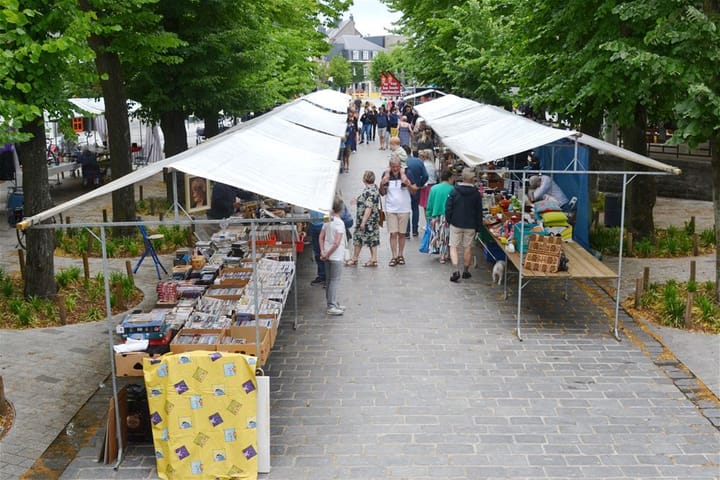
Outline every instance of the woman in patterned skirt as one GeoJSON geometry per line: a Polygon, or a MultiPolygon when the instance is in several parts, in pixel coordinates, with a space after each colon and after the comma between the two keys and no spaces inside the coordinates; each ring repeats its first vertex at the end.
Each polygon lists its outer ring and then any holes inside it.
{"type": "Polygon", "coordinates": [[[381,205],[381,198],[377,185],[375,185],[375,174],[369,170],[364,172],[363,181],[365,187],[361,194],[353,201],[356,205],[356,227],[353,238],[354,249],[352,259],[347,261],[345,265],[354,266],[358,264],[358,260],[363,246],[368,246],[370,250],[371,256],[370,260],[362,265],[365,267],[378,267],[377,254],[379,243],[379,235],[380,231],[379,220],[381,205]]]}
{"type": "Polygon", "coordinates": [[[444,169],[440,176],[440,182],[433,186],[430,190],[427,203],[426,212],[426,216],[431,219],[430,221],[432,232],[429,250],[429,254],[438,254],[440,263],[445,263],[449,257],[449,227],[445,217],[445,207],[448,196],[453,189],[451,181],[453,175],[449,169],[444,169]]]}

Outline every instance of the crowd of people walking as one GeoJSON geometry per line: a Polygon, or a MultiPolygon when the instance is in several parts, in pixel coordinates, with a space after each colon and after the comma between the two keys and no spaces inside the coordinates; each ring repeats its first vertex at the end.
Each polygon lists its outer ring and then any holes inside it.
{"type": "Polygon", "coordinates": [[[436,155],[436,137],[424,120],[416,115],[411,106],[390,102],[377,105],[357,99],[348,106],[347,124],[340,151],[341,173],[349,173],[351,155],[360,146],[377,142],[378,150],[388,150],[388,165],[378,176],[372,170],[365,170],[362,176],[363,190],[349,202],[355,217],[349,216],[347,203],[338,195],[329,219],[318,212],[312,212],[309,226],[318,276],[310,283],[326,287],[327,311],[328,315],[343,315],[344,307],[336,300],[342,267],[378,267],[380,261],[378,257],[381,229],[388,228],[391,255],[387,265],[394,268],[407,263],[405,254],[406,240],[424,234],[418,250],[436,257],[440,263],[452,262],[454,271],[450,279],[454,283],[471,277],[470,266],[474,241],[482,221],[482,204],[480,195],[473,183],[476,173],[467,167],[455,184],[457,173],[446,160],[436,155]],[[366,246],[369,252],[369,260],[362,261],[360,256],[366,246]],[[424,223],[419,222],[423,211],[424,223]],[[349,230],[354,223],[354,231],[349,230]]]}

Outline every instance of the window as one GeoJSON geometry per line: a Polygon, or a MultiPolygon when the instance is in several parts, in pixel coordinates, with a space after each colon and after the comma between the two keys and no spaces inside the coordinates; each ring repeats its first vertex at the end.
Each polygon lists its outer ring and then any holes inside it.
{"type": "Polygon", "coordinates": [[[381,51],[373,51],[373,58],[376,58],[380,52],[381,51]]]}
{"type": "Polygon", "coordinates": [[[352,52],[352,59],[355,60],[359,60],[360,57],[359,52],[360,51],[354,50],[352,52]]]}
{"type": "Polygon", "coordinates": [[[363,60],[369,60],[370,58],[370,52],[366,50],[364,50],[363,53],[363,60]]]}

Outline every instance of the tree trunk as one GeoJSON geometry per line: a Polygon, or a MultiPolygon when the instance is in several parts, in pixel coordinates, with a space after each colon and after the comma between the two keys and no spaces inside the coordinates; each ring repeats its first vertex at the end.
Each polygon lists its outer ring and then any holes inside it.
{"type": "Polygon", "coordinates": [[[720,144],[717,139],[720,137],[720,130],[715,130],[709,140],[709,144],[711,152],[711,166],[713,190],[714,218],[714,227],[716,243],[716,278],[715,282],[716,292],[716,298],[720,299],[720,151],[718,151],[720,144]]]}
{"type": "MultiPolygon", "coordinates": [[[[34,135],[32,139],[22,144],[20,148],[23,175],[24,211],[24,216],[31,216],[53,207],[49,189],[44,120],[41,116],[36,121],[25,124],[21,131],[34,135]]],[[[26,298],[33,296],[46,299],[54,297],[57,291],[54,275],[54,252],[55,242],[54,231],[50,229],[28,229],[26,238],[27,256],[26,263],[24,293],[26,298]]]]}
{"type": "MultiPolygon", "coordinates": [[[[628,186],[628,195],[626,207],[627,230],[633,234],[634,240],[639,241],[646,240],[655,241],[654,230],[653,209],[656,202],[657,191],[655,175],[637,175],[628,186]]],[[[637,105],[635,113],[635,121],[634,125],[623,130],[623,136],[624,148],[647,157],[646,131],[647,121],[644,107],[637,105]]],[[[649,171],[646,167],[633,163],[627,166],[627,170],[636,171],[649,171]]]]}
{"type": "MultiPolygon", "coordinates": [[[[181,111],[174,111],[161,113],[161,127],[163,131],[165,142],[164,153],[167,158],[187,150],[188,149],[187,138],[187,133],[185,125],[185,114],[181,111]]],[[[181,172],[177,172],[177,182],[178,202],[183,206],[185,195],[184,174],[181,172]]],[[[172,174],[166,171],[165,178],[165,182],[167,190],[167,197],[170,202],[173,202],[172,174]]]]}
{"type": "Polygon", "coordinates": [[[204,125],[204,137],[207,139],[215,136],[220,133],[219,126],[219,115],[215,112],[209,112],[203,113],[204,125]]]}
{"type": "MultiPolygon", "coordinates": [[[[105,105],[105,116],[107,121],[109,148],[111,163],[111,170],[113,179],[117,179],[132,172],[131,141],[123,71],[120,60],[117,54],[110,51],[110,40],[104,37],[93,35],[89,39],[89,44],[95,53],[95,62],[99,77],[105,105]]],[[[134,186],[130,185],[117,190],[112,193],[112,200],[113,222],[134,221],[136,217],[134,186]]],[[[131,236],[135,234],[135,227],[116,227],[113,232],[115,236],[131,236]]],[[[81,2],[82,7],[90,9],[86,2],[81,2]]]]}

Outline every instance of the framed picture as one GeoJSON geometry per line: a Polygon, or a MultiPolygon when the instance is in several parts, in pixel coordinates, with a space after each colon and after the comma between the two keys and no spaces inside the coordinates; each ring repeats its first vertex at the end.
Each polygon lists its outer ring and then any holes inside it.
{"type": "Polygon", "coordinates": [[[209,180],[202,177],[187,175],[185,175],[185,208],[187,212],[194,212],[210,209],[211,189],[211,185],[209,180]]]}

